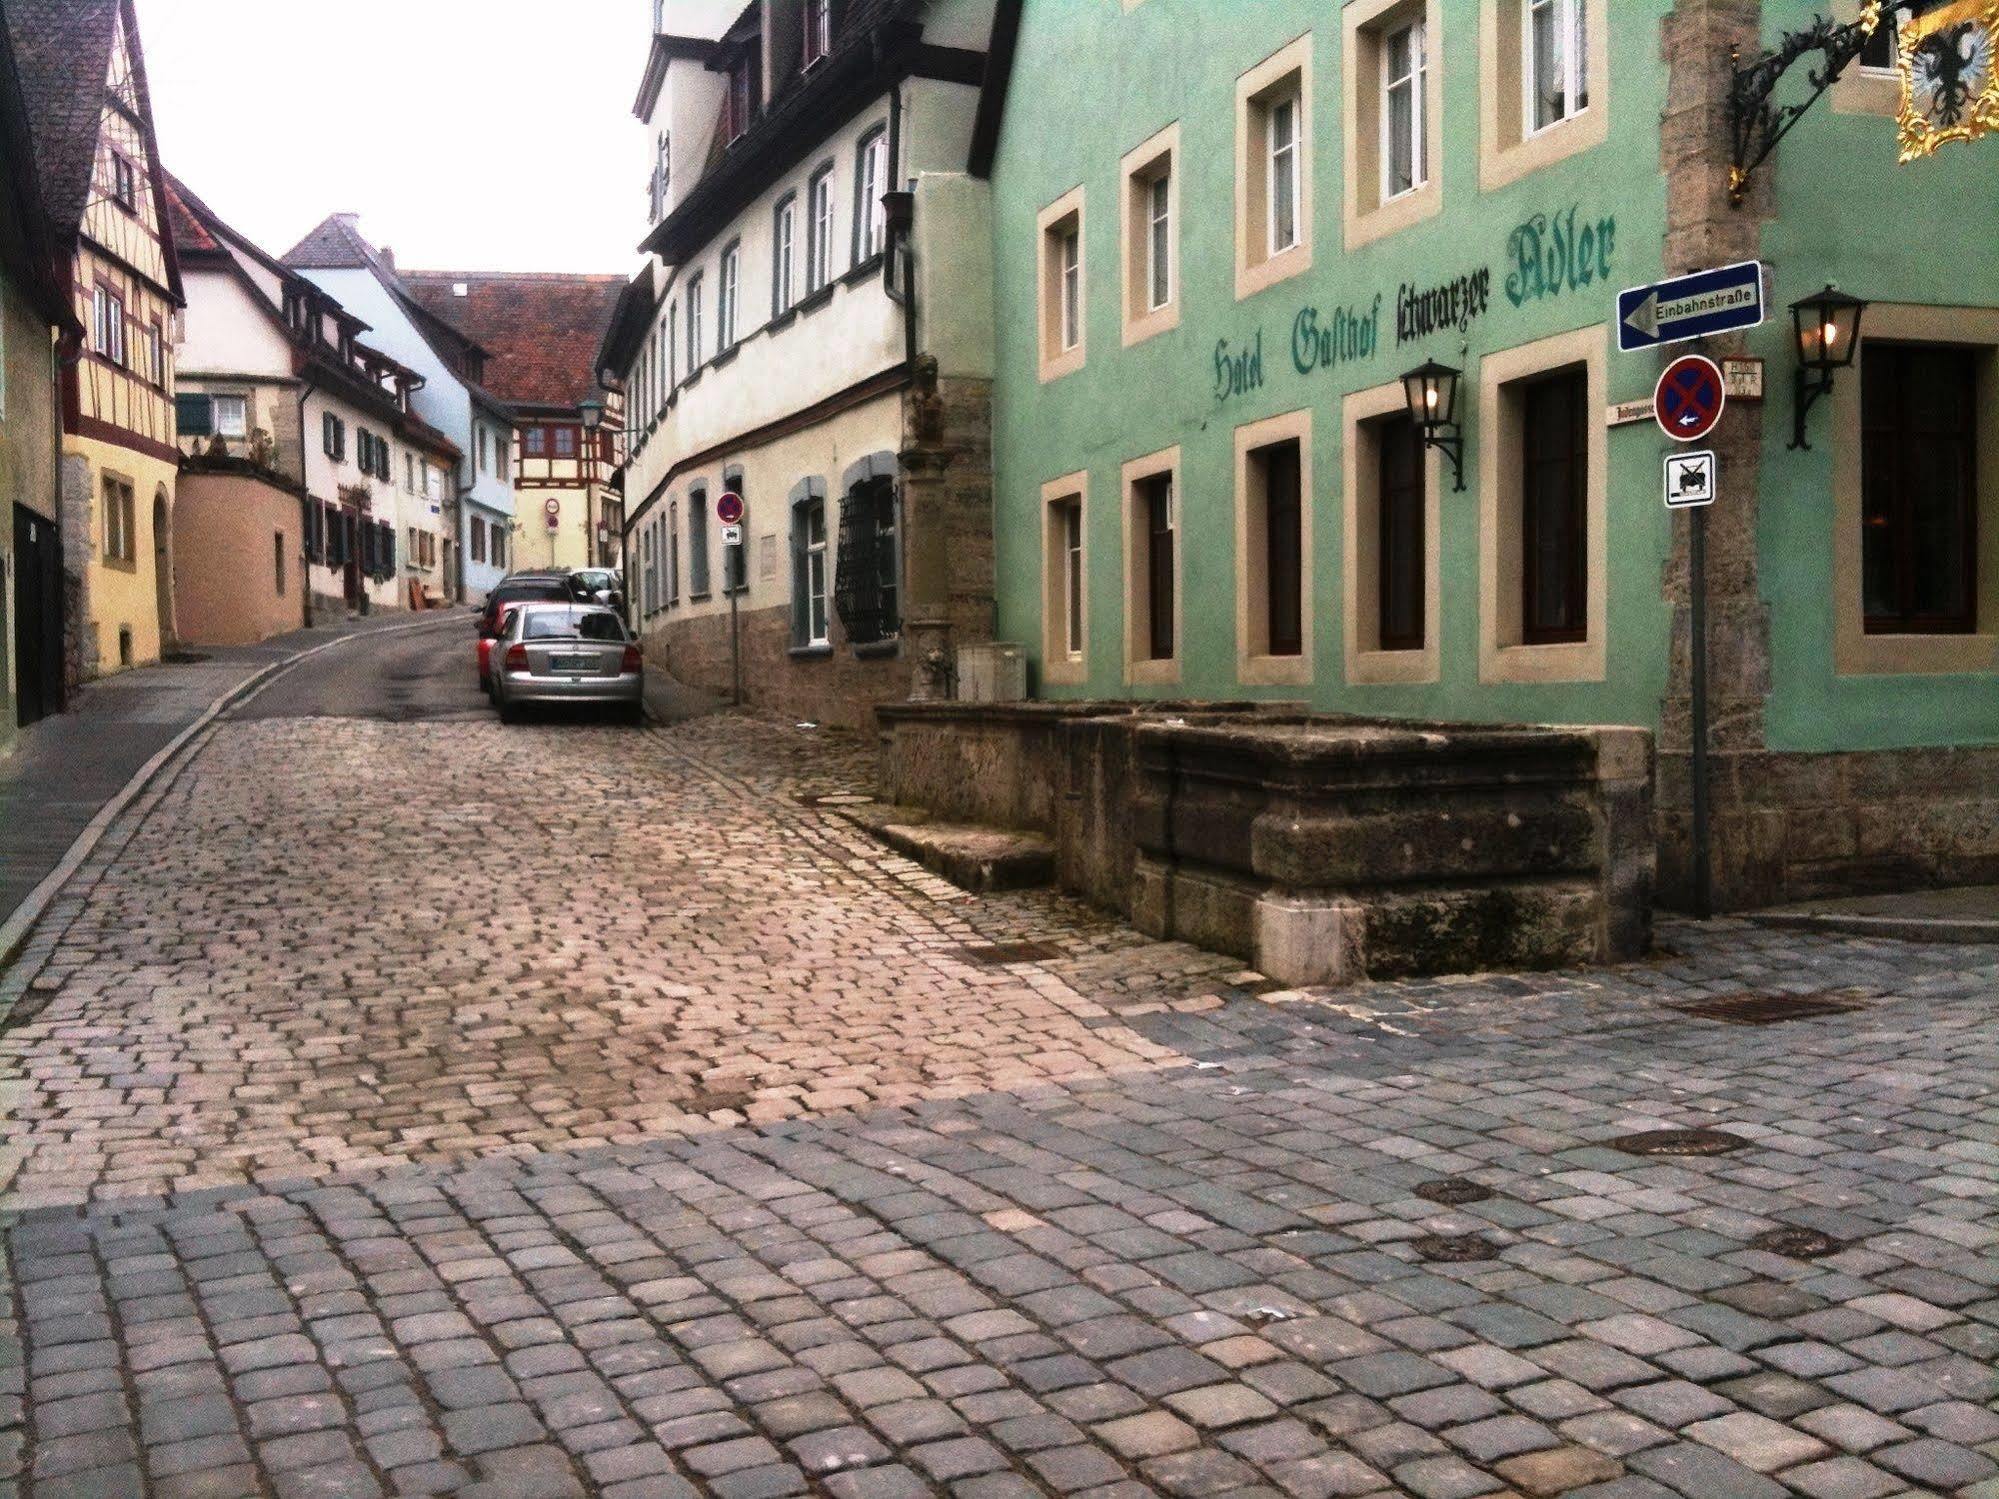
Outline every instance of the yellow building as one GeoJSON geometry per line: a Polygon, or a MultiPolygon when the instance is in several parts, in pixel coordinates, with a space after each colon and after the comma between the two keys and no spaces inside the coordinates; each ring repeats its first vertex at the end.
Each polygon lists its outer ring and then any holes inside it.
{"type": "Polygon", "coordinates": [[[173,350],[183,295],[171,238],[164,226],[165,196],[132,0],[8,0],[5,13],[35,134],[36,166],[58,256],[70,264],[73,307],[85,331],[81,347],[67,349],[63,373],[62,528],[65,566],[80,594],[82,672],[86,677],[156,660],[173,643],[172,514],[178,461],[173,396],[173,350]]]}

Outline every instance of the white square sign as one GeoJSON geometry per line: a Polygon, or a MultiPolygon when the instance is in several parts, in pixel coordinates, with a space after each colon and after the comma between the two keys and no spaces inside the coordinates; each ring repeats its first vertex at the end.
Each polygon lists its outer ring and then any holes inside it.
{"type": "Polygon", "coordinates": [[[1717,463],[1716,455],[1711,449],[1670,454],[1664,459],[1664,497],[1667,508],[1687,508],[1712,504],[1715,498],[1717,463]]]}
{"type": "Polygon", "coordinates": [[[740,524],[728,524],[721,528],[721,539],[724,546],[733,547],[741,545],[743,540],[743,530],[740,524]]]}

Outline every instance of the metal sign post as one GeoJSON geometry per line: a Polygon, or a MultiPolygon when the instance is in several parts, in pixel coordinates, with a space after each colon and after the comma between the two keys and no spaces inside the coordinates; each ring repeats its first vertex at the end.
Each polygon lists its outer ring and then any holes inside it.
{"type": "MultiPolygon", "coordinates": [[[[1689,582],[1690,604],[1689,623],[1692,852],[1692,901],[1694,917],[1706,921],[1712,913],[1709,825],[1710,774],[1708,745],[1706,532],[1708,515],[1718,488],[1718,457],[1712,450],[1669,453],[1664,462],[1664,499],[1669,510],[1684,509],[1690,512],[1689,582]]],[[[1661,429],[1670,430],[1662,413],[1661,429]]]]}
{"type": "Polygon", "coordinates": [[[739,589],[730,560],[732,554],[741,562],[742,555],[743,520],[745,509],[742,497],[735,492],[724,490],[716,499],[716,513],[722,524],[722,539],[724,550],[724,585],[729,597],[732,686],[732,704],[739,707],[742,703],[742,687],[738,603],[739,589]]]}

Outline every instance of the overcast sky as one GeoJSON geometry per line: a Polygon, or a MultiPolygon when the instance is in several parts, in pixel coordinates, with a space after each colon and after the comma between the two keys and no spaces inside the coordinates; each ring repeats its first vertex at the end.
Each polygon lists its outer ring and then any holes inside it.
{"type": "Polygon", "coordinates": [[[645,226],[645,154],[630,107],[642,73],[650,26],[649,0],[136,0],[164,163],[228,222],[272,254],[280,254],[331,211],[356,211],[364,235],[416,268],[629,273],[645,226]]]}

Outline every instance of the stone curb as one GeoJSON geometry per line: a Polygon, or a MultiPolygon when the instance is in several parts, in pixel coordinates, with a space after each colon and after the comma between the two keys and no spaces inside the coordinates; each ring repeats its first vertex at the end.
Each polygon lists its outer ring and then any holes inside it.
{"type": "Polygon", "coordinates": [[[1999,945],[1999,921],[1975,918],[1934,918],[1827,913],[1748,914],[1747,919],[1758,925],[1774,929],[1881,938],[1906,942],[1973,945],[1999,945]]]}
{"type": "Polygon", "coordinates": [[[222,714],[269,685],[275,677],[311,657],[354,640],[406,632],[463,620],[461,612],[440,611],[445,617],[356,631],[302,650],[268,664],[214,699],[204,711],[148,760],[101,808],[74,840],[60,861],[0,926],[0,970],[6,967],[49,905],[98,845],[107,830],[149,783],[203,730],[222,714]]]}

